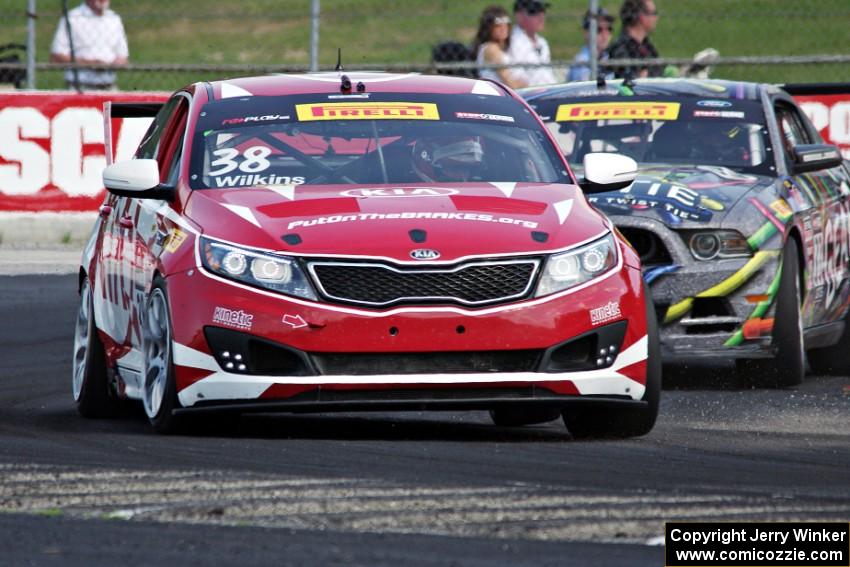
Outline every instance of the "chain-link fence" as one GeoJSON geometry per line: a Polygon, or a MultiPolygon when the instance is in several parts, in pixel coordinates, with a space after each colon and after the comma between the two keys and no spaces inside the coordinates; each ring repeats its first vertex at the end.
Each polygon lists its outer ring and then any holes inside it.
{"type": "MultiPolygon", "coordinates": [[[[91,70],[92,63],[109,57],[120,62],[122,37],[115,20],[106,24],[85,13],[107,2],[91,0],[0,0],[0,84],[26,86],[28,22],[34,22],[35,75],[31,78],[38,89],[64,88],[77,82],[87,88],[113,85],[123,90],[171,90],[197,80],[289,70],[330,69],[336,64],[337,48],[342,48],[344,67],[434,72],[433,49],[437,44],[453,41],[468,46],[475,36],[481,11],[495,0],[215,0],[113,0],[110,7],[121,17],[129,54],[128,63],[113,70],[91,70]],[[72,52],[79,72],[69,74],[61,55],[72,52]],[[35,4],[35,11],[28,15],[28,6],[35,4]],[[2,43],[17,44],[4,50],[2,43]]],[[[850,0],[655,0],[659,20],[652,39],[665,64],[687,66],[694,54],[710,46],[720,53],[712,69],[712,77],[778,82],[850,81],[850,0]]],[[[570,62],[586,40],[581,25],[589,0],[551,0],[542,34],[548,39],[557,78],[563,79],[570,62]]],[[[621,0],[598,0],[598,4],[617,16],[621,0]]],[[[614,23],[614,37],[621,31],[621,22],[614,23]]],[[[513,0],[500,1],[511,12],[513,0]]],[[[475,67],[470,61],[454,65],[475,67]]]]}

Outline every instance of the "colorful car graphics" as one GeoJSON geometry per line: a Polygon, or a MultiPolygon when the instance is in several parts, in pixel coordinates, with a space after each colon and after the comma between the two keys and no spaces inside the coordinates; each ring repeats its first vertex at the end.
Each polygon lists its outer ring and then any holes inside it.
{"type": "MultiPolygon", "coordinates": [[[[581,138],[589,136],[572,122],[585,120],[590,125],[614,124],[624,130],[620,147],[599,146],[591,151],[631,151],[642,131],[624,129],[640,122],[635,113],[655,112],[644,124],[653,124],[658,131],[676,120],[723,121],[735,136],[742,121],[754,123],[749,136],[760,134],[767,140],[758,168],[686,159],[638,159],[641,173],[632,186],[617,192],[592,195],[587,199],[608,215],[641,253],[645,281],[651,285],[661,328],[661,343],[668,354],[688,356],[699,355],[747,358],[771,352],[771,339],[783,260],[780,253],[790,232],[799,235],[804,296],[801,319],[807,328],[838,321],[847,315],[850,293],[848,276],[850,207],[845,200],[850,189],[846,164],[800,173],[794,169],[786,115],[797,121],[804,137],[792,143],[823,143],[787,94],[771,86],[720,81],[644,81],[628,86],[613,81],[602,87],[585,83],[538,88],[522,93],[555,134],[569,132],[561,146],[580,176],[580,159],[571,159],[570,152],[581,153],[581,138]],[[746,243],[738,257],[699,260],[689,249],[690,238],[714,232],[738,236],[746,243]],[[675,115],[669,112],[672,101],[682,101],[675,115]],[[665,253],[652,254],[648,242],[665,253]],[[617,106],[610,102],[617,97],[625,102],[617,106]]],[[[679,137],[680,147],[700,144],[692,138],[679,137]]]]}

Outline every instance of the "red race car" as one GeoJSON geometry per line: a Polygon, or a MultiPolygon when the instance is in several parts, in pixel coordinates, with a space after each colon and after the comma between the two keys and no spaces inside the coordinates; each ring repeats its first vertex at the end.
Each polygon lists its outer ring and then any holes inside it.
{"type": "Polygon", "coordinates": [[[591,154],[579,184],[549,133],[522,99],[496,83],[455,77],[357,73],[325,73],[200,82],[176,92],[165,104],[112,105],[111,116],[155,116],[133,160],[109,165],[102,176],[109,191],[84,254],[79,276],[81,299],[74,346],[73,394],[80,413],[92,417],[110,415],[121,398],[140,400],[156,432],[173,432],[194,414],[216,412],[489,409],[496,425],[523,425],[562,417],[573,436],[637,436],[651,431],[657,415],[661,376],[655,316],[642,280],[639,259],[605,217],[589,206],[583,193],[626,187],[637,175],[634,160],[615,154],[591,154]]]}

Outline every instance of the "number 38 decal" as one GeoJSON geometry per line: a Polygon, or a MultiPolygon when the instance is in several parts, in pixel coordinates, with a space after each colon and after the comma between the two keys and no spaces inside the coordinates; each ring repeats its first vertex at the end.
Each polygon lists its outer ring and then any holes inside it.
{"type": "Polygon", "coordinates": [[[211,168],[220,167],[220,169],[213,169],[208,174],[212,176],[219,176],[227,174],[237,169],[242,172],[247,173],[257,173],[265,170],[270,167],[270,163],[267,157],[273,152],[270,148],[263,146],[253,146],[244,150],[241,154],[242,158],[241,162],[236,160],[240,155],[239,150],[234,148],[227,148],[216,150],[212,153],[217,159],[211,163],[211,168]]]}

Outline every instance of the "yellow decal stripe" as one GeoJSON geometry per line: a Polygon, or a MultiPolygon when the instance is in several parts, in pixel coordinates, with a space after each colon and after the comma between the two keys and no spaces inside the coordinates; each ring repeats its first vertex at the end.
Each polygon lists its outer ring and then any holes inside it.
{"type": "MultiPolygon", "coordinates": [[[[734,274],[716,285],[697,294],[696,297],[724,297],[732,293],[747,281],[763,266],[770,260],[780,255],[778,250],[758,251],[751,259],[734,274]]],[[[693,298],[689,297],[670,306],[665,314],[664,323],[672,322],[682,317],[692,308],[693,298]]]]}

